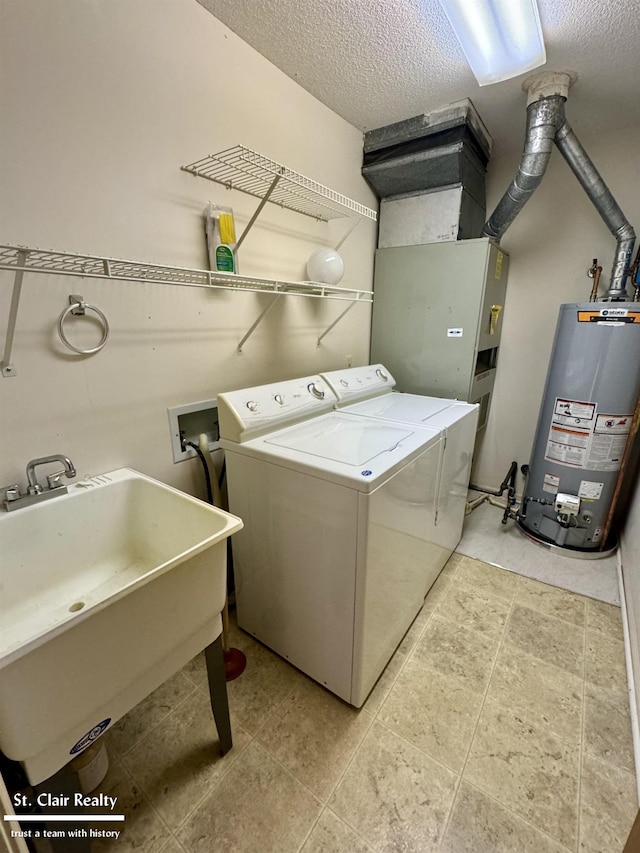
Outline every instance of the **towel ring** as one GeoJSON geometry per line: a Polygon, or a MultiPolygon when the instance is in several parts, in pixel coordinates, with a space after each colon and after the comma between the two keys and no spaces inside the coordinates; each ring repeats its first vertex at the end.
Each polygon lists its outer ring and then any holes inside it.
{"type": "Polygon", "coordinates": [[[108,340],[110,329],[108,321],[104,313],[94,305],[85,302],[82,296],[71,294],[69,298],[70,305],[61,313],[58,319],[57,326],[59,336],[63,344],[69,349],[78,354],[93,354],[101,350],[108,340]],[[83,349],[77,347],[70,343],[64,332],[64,322],[70,314],[77,315],[84,315],[87,309],[95,313],[103,325],[103,335],[99,344],[93,348],[83,349]]]}

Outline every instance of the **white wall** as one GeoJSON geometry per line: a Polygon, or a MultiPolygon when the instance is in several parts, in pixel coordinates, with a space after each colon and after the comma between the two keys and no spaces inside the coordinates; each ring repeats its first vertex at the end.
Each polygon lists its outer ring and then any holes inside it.
{"type": "Polygon", "coordinates": [[[636,691],[635,701],[637,713],[640,717],[640,485],[637,484],[621,540],[620,554],[626,603],[626,609],[629,625],[630,647],[636,691]]]}
{"type": "MultiPolygon", "coordinates": [[[[313,98],[234,35],[194,0],[137,0],[130,2],[59,0],[1,0],[0,5],[0,113],[3,117],[0,156],[0,242],[206,269],[207,265],[201,214],[207,200],[233,206],[240,230],[258,205],[255,199],[180,171],[179,166],[240,143],[367,205],[376,208],[376,200],[361,176],[362,134],[313,98]]],[[[129,465],[193,493],[203,493],[198,460],[172,464],[166,407],[209,398],[224,390],[345,366],[347,354],[355,365],[367,363],[370,307],[357,304],[317,348],[316,338],[346,306],[343,302],[288,297],[281,300],[238,355],[235,347],[271,297],[265,295],[31,275],[25,277],[13,355],[17,377],[0,379],[0,484],[23,479],[26,460],[58,451],[70,456],[82,475],[129,465]],[[112,335],[105,349],[92,357],[76,357],[63,348],[55,332],[56,319],[75,292],[106,312],[112,335]]],[[[298,280],[305,277],[306,258],[319,245],[335,244],[349,225],[347,218],[326,224],[268,204],[240,251],[240,269],[245,274],[298,280]]],[[[363,219],[341,250],[345,263],[344,286],[371,289],[376,225],[363,219]]],[[[14,275],[0,271],[0,344],[2,348],[14,275]]],[[[84,341],[75,322],[68,335],[85,347],[98,335],[94,328],[84,341]]]]}

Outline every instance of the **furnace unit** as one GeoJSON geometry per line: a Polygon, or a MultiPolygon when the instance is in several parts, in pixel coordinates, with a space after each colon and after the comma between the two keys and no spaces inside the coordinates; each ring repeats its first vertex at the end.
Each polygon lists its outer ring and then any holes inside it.
{"type": "Polygon", "coordinates": [[[399,391],[461,400],[480,405],[478,430],[486,424],[495,377],[502,324],[509,260],[508,255],[487,238],[378,249],[376,253],[371,349],[371,363],[384,363],[394,376],[399,391]]]}

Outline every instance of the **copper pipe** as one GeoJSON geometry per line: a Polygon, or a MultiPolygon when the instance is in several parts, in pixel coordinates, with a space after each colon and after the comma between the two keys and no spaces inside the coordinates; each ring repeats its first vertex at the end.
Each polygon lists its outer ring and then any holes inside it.
{"type": "Polygon", "coordinates": [[[593,260],[592,267],[587,271],[588,276],[593,279],[593,284],[590,296],[590,301],[593,302],[597,301],[600,277],[602,272],[602,267],[597,264],[597,258],[593,260]]]}

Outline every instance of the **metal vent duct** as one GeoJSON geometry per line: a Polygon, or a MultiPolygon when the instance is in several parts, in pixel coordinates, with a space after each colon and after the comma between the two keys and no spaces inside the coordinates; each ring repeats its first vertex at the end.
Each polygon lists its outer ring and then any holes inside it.
{"type": "Polygon", "coordinates": [[[575,81],[576,75],[563,72],[547,72],[530,77],[522,86],[528,94],[526,139],[523,156],[516,176],[484,227],[483,234],[498,242],[541,182],[547,167],[553,143],[557,146],[605,223],[618,242],[612,269],[609,289],[605,295],[604,300],[618,301],[627,299],[626,282],[635,240],[635,233],[595,166],[577,139],[566,119],[564,107],[570,85],[575,81]]]}
{"type": "Polygon", "coordinates": [[[491,138],[471,101],[466,99],[428,113],[366,132],[364,138],[363,175],[381,200],[379,246],[386,247],[443,240],[480,237],[486,217],[485,175],[492,144],[491,138]]]}

